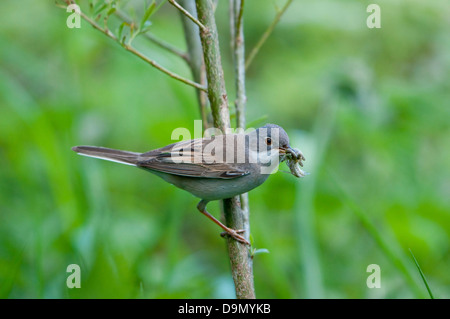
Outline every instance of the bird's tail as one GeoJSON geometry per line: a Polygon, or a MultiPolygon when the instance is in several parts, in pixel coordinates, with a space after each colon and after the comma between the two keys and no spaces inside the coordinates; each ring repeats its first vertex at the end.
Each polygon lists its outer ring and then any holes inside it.
{"type": "Polygon", "coordinates": [[[127,151],[117,150],[108,148],[92,146],[76,146],[71,149],[81,155],[96,158],[107,160],[124,164],[136,166],[139,160],[140,153],[136,153],[127,151]]]}

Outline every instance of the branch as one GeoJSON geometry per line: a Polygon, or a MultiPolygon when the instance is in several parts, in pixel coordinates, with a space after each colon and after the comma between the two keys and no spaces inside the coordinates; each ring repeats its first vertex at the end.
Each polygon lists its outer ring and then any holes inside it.
{"type": "MultiPolygon", "coordinates": [[[[199,27],[195,24],[191,23],[190,19],[180,11],[180,16],[182,21],[187,47],[188,54],[191,58],[189,64],[193,76],[193,80],[203,85],[207,85],[205,66],[203,56],[202,46],[199,35],[199,27]]],[[[205,91],[197,90],[197,95],[203,127],[204,130],[211,126],[208,120],[208,110],[209,108],[208,97],[205,91]]],[[[196,17],[196,11],[195,0],[180,0],[180,4],[190,12],[192,12],[196,17]]]]}
{"type": "Polygon", "coordinates": [[[232,6],[236,8],[236,12],[232,15],[237,16],[237,18],[235,30],[236,28],[237,32],[240,32],[242,29],[242,25],[244,6],[245,0],[240,0],[242,1],[237,1],[235,5],[232,6]],[[239,2],[239,10],[237,5],[239,2]],[[238,10],[240,11],[237,11],[238,10]]]}
{"type": "MultiPolygon", "coordinates": [[[[148,32],[144,32],[146,33],[143,33],[144,37],[151,41],[160,47],[180,57],[186,61],[188,64],[189,62],[189,57],[187,53],[183,52],[177,48],[170,44],[160,39],[159,39],[152,34],[148,32]]],[[[128,23],[129,24],[133,23],[133,20],[122,11],[120,10],[116,10],[115,13],[120,19],[128,23]]]]}
{"type": "Polygon", "coordinates": [[[230,23],[232,39],[233,56],[235,68],[236,96],[235,107],[236,105],[236,123],[237,127],[245,129],[246,124],[245,117],[245,108],[247,99],[245,85],[245,48],[243,27],[242,22],[243,20],[244,0],[230,0],[230,23]]]}
{"type": "MultiPolygon", "coordinates": [[[[246,129],[246,119],[245,112],[247,99],[246,95],[245,80],[245,45],[243,27],[243,18],[244,4],[245,0],[230,0],[230,22],[232,41],[233,57],[235,68],[235,75],[236,97],[235,105],[236,109],[236,126],[239,128],[246,129]]],[[[249,206],[248,193],[240,194],[240,205],[242,213],[244,234],[246,239],[249,240],[250,234],[250,210],[249,206]]]]}
{"type": "Polygon", "coordinates": [[[199,19],[206,25],[206,28],[200,30],[200,37],[202,45],[208,84],[208,98],[210,102],[214,122],[214,126],[224,132],[230,127],[230,123],[228,106],[228,102],[221,59],[217,30],[213,11],[210,0],[196,0],[197,11],[199,19]]]}
{"type": "Polygon", "coordinates": [[[157,63],[153,60],[147,57],[142,53],[136,50],[136,49],[129,45],[122,43],[121,40],[116,37],[107,27],[103,28],[100,26],[92,19],[82,12],[80,12],[81,17],[90,24],[96,29],[100,31],[106,35],[110,38],[117,42],[126,50],[132,53],[140,58],[152,66],[169,76],[188,85],[192,86],[200,90],[205,91],[207,90],[205,86],[182,77],[181,76],[170,71],[157,63]]]}
{"type": "Polygon", "coordinates": [[[194,17],[186,10],[181,6],[174,0],[168,0],[169,2],[170,3],[179,10],[183,14],[200,27],[201,30],[204,31],[206,30],[205,26],[196,18],[194,17]]]}
{"type": "Polygon", "coordinates": [[[251,51],[249,55],[245,64],[245,68],[248,69],[249,66],[252,62],[262,46],[273,31],[275,27],[280,20],[282,16],[292,2],[292,0],[287,0],[287,1],[281,10],[276,15],[274,20],[264,33],[258,42],[255,46],[251,51]]]}
{"type": "Polygon", "coordinates": [[[148,58],[141,53],[130,46],[125,46],[124,48],[128,51],[134,54],[154,67],[173,78],[179,81],[196,88],[205,92],[208,91],[206,87],[198,83],[192,81],[188,79],[182,77],[177,74],[176,74],[161,66],[154,61],[148,58]]]}
{"type": "MultiPolygon", "coordinates": [[[[200,30],[200,36],[202,45],[208,83],[208,96],[212,111],[214,122],[214,126],[220,129],[224,132],[230,127],[230,120],[228,106],[227,96],[221,60],[217,29],[214,16],[214,9],[210,0],[196,0],[197,11],[199,20],[204,24],[206,28],[200,30]]],[[[236,293],[236,297],[240,299],[246,299],[255,298],[253,278],[252,259],[250,253],[250,249],[245,245],[240,243],[232,238],[228,237],[227,244],[230,259],[232,274],[235,285],[236,293]]],[[[242,229],[244,226],[244,217],[240,208],[239,196],[223,200],[223,209],[227,226],[236,229],[242,229]]]]}

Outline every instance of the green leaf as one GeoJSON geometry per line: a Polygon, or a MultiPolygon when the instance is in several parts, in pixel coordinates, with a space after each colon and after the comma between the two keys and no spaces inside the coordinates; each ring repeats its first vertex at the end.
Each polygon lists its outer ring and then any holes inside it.
{"type": "Polygon", "coordinates": [[[92,1],[90,1],[89,4],[89,12],[91,16],[93,15],[94,11],[94,5],[92,1]]]}
{"type": "Polygon", "coordinates": [[[258,249],[256,249],[252,248],[251,253],[251,255],[252,259],[255,255],[265,253],[269,253],[269,250],[264,248],[258,249]]]}
{"type": "Polygon", "coordinates": [[[108,4],[104,3],[104,4],[100,6],[95,10],[94,15],[98,15],[99,14],[108,7],[108,4]]]}
{"type": "Polygon", "coordinates": [[[250,241],[251,247],[253,247],[254,239],[251,233],[249,237],[250,241]]]}
{"type": "Polygon", "coordinates": [[[140,25],[140,29],[143,29],[145,25],[145,24],[150,18],[154,11],[156,7],[156,4],[154,0],[153,0],[150,6],[148,7],[143,16],[140,25]]]}
{"type": "Polygon", "coordinates": [[[151,28],[152,24],[150,21],[147,21],[144,25],[144,27],[140,29],[139,33],[140,31],[140,33],[144,33],[148,32],[151,28]]]}
{"type": "Polygon", "coordinates": [[[123,29],[125,26],[126,25],[130,25],[126,22],[124,22],[119,26],[118,31],[118,38],[121,39],[122,37],[123,29]]]}
{"type": "Polygon", "coordinates": [[[112,7],[108,10],[107,15],[108,17],[112,15],[116,10],[116,7],[112,7]]]}

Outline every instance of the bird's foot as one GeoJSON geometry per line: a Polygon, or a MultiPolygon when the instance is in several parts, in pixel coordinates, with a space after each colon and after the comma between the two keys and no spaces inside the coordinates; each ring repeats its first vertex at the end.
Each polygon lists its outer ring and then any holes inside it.
{"type": "Polygon", "coordinates": [[[243,233],[246,231],[244,229],[238,230],[236,230],[229,228],[228,229],[220,234],[222,237],[229,236],[242,243],[250,246],[250,243],[242,236],[238,234],[243,233]]]}

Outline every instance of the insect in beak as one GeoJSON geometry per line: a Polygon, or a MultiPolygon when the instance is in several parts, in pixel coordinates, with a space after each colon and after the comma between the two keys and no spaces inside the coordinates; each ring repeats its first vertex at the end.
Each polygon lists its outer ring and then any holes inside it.
{"type": "Polygon", "coordinates": [[[295,159],[298,161],[305,161],[305,158],[301,151],[297,149],[291,148],[293,147],[288,146],[285,151],[285,154],[289,154],[295,159]]]}

